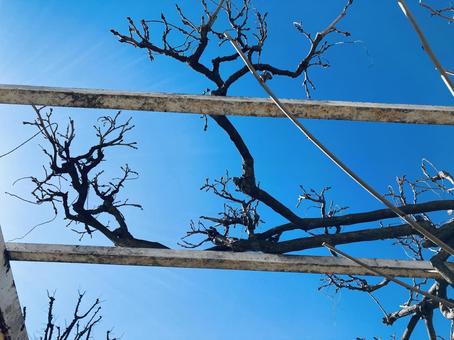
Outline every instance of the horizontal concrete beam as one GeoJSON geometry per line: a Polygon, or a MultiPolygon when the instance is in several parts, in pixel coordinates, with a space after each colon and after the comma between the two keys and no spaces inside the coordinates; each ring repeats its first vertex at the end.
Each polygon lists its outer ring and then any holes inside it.
{"type": "MultiPolygon", "coordinates": [[[[14,261],[29,261],[126,265],[170,267],[223,269],[280,272],[313,273],[332,274],[377,275],[345,258],[322,256],[276,255],[251,252],[238,253],[230,252],[203,251],[191,250],[172,250],[90,246],[17,243],[6,243],[6,248],[10,259],[14,261]]],[[[359,259],[363,262],[385,274],[400,277],[417,277],[440,278],[429,261],[411,261],[380,259],[359,259]]],[[[449,263],[449,268],[454,269],[453,264],[449,263]]]]}
{"type": "MultiPolygon", "coordinates": [[[[9,104],[30,104],[67,107],[114,109],[202,114],[267,117],[282,117],[282,114],[269,99],[241,97],[219,97],[196,95],[132,92],[99,90],[16,85],[0,85],[0,103],[9,104]]],[[[454,125],[454,107],[390,104],[351,102],[302,100],[281,100],[298,118],[362,121],[427,124],[433,124],[454,125]]]]}

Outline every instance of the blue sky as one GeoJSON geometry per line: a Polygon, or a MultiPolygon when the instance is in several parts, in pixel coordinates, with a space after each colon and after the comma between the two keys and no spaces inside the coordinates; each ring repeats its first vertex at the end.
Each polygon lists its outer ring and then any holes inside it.
{"type": "MultiPolygon", "coordinates": [[[[44,325],[47,306],[46,290],[56,291],[59,321],[68,317],[78,290],[87,290],[89,298],[100,297],[104,302],[104,319],[100,329],[114,328],[115,333],[129,339],[347,339],[400,334],[406,322],[398,321],[392,329],[382,325],[380,312],[367,296],[348,292],[317,291],[320,276],[309,275],[156,268],[24,263],[13,263],[13,269],[22,304],[27,306],[27,323],[32,339],[44,325]]],[[[144,52],[118,43],[108,29],[126,30],[126,15],[137,19],[158,17],[163,10],[172,18],[174,1],[50,1],[1,0],[0,5],[0,83],[191,93],[200,94],[210,84],[183,66],[160,56],[151,64],[144,52]]],[[[207,132],[203,132],[203,121],[196,115],[125,112],[125,116],[133,116],[136,127],[130,138],[139,142],[139,150],[131,152],[120,150],[108,154],[107,170],[113,174],[125,161],[142,175],[139,180],[129,183],[123,194],[143,204],[144,211],[126,211],[134,236],[160,241],[173,247],[188,228],[189,221],[203,214],[216,213],[222,209],[222,202],[198,190],[205,179],[219,177],[227,170],[233,175],[240,174],[240,159],[226,135],[211,121],[207,132]]],[[[326,70],[314,70],[312,77],[318,89],[312,94],[315,99],[442,105],[453,105],[452,98],[421,48],[411,28],[394,2],[357,1],[342,25],[359,44],[338,46],[327,55],[333,66],[326,70]]],[[[450,155],[454,139],[451,127],[316,121],[304,121],[306,125],[328,146],[381,192],[399,175],[417,176],[421,158],[428,158],[441,169],[454,170],[450,155]]],[[[234,122],[248,144],[256,160],[257,176],[261,185],[294,208],[300,184],[318,189],[327,185],[333,186],[331,197],[337,203],[351,207],[350,212],[379,208],[378,204],[335,168],[284,119],[233,118],[234,122]]],[[[306,45],[290,23],[301,20],[309,31],[321,29],[337,15],[344,1],[272,1],[255,0],[256,8],[269,11],[269,46],[263,58],[278,65],[293,66],[305,51],[306,45]]],[[[26,195],[30,188],[24,181],[12,187],[14,179],[40,172],[44,159],[39,151],[40,140],[36,140],[0,162],[0,192],[11,191],[26,195]]],[[[23,235],[30,227],[51,217],[53,212],[47,206],[31,206],[1,193],[0,223],[7,240],[23,235]]],[[[35,132],[21,123],[34,117],[31,107],[2,105],[0,132],[3,141],[0,152],[6,151],[35,132]]],[[[454,55],[453,28],[412,6],[441,60],[448,66],[454,55]]],[[[91,126],[99,115],[114,111],[56,108],[57,118],[63,122],[69,115],[76,120],[80,147],[86,146],[92,136],[91,126]]],[[[35,230],[24,242],[78,243],[78,236],[64,228],[64,221],[60,218],[35,230]]],[[[365,257],[406,257],[402,251],[387,244],[374,243],[344,247],[352,253],[365,257]]],[[[276,79],[269,83],[280,97],[305,98],[301,80],[276,79]]],[[[249,75],[230,90],[232,95],[265,96],[249,75]]],[[[394,311],[404,299],[402,289],[394,287],[379,293],[388,311],[394,311]]],[[[282,218],[261,209],[267,227],[282,223],[282,218]]],[[[108,245],[101,236],[83,240],[85,244],[108,245]]],[[[190,15],[197,16],[197,8],[184,1],[179,2],[190,15]]],[[[300,208],[299,214],[316,217],[317,211],[300,208]]],[[[323,250],[305,253],[327,254],[323,250]]],[[[449,331],[444,323],[444,336],[449,331]]]]}

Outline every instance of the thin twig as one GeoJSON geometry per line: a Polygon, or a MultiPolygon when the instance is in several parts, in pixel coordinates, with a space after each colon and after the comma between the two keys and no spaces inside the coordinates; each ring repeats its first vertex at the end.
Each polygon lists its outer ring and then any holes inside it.
{"type": "Polygon", "coordinates": [[[384,315],[385,318],[388,318],[389,316],[389,315],[384,308],[380,302],[371,292],[367,292],[367,293],[370,297],[377,305],[384,315]]]}
{"type": "MultiPolygon", "coordinates": [[[[42,133],[42,130],[39,131],[27,139],[22,142],[18,145],[10,150],[0,155],[0,158],[3,158],[13,153],[32,140],[38,136],[42,133]]],[[[52,126],[52,125],[56,125],[56,123],[53,123],[47,126],[45,127],[47,128],[52,126]]]]}
{"type": "Polygon", "coordinates": [[[37,224],[31,227],[26,233],[21,236],[8,240],[8,242],[12,242],[24,239],[26,237],[30,234],[36,229],[41,226],[48,224],[52,222],[56,219],[57,215],[55,214],[52,218],[43,222],[37,224]]]}

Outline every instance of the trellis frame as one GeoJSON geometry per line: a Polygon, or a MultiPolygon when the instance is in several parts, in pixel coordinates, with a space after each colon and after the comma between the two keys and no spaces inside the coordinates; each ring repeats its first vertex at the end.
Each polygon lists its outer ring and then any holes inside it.
{"type": "MultiPolygon", "coordinates": [[[[5,243],[0,229],[0,301],[0,339],[24,340],[28,338],[22,313],[10,266],[9,261],[30,261],[154,266],[246,270],[285,272],[337,274],[377,275],[346,259],[322,256],[281,255],[254,253],[238,253],[207,251],[168,250],[68,245],[13,243],[5,243]]],[[[28,104],[73,107],[136,110],[140,111],[253,116],[260,117],[282,117],[270,100],[259,98],[231,97],[217,97],[177,94],[149,93],[13,85],[0,85],[0,104],[28,104]]],[[[424,124],[454,125],[454,107],[342,102],[294,100],[285,100],[284,103],[300,118],[424,124]]],[[[361,259],[364,263],[388,275],[400,277],[417,277],[436,278],[440,277],[429,261],[409,261],[378,259],[361,259]]],[[[448,267],[454,270],[454,263],[447,263],[448,267]]]]}

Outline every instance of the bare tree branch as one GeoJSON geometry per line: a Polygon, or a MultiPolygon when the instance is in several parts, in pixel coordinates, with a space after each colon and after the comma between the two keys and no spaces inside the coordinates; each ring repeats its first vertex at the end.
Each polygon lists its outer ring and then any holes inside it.
{"type": "Polygon", "coordinates": [[[435,16],[441,18],[445,20],[449,23],[453,23],[454,21],[454,7],[451,2],[447,2],[445,6],[443,7],[439,7],[437,8],[430,4],[421,0],[419,0],[419,2],[420,6],[426,9],[430,12],[431,16],[435,16]]]}
{"type": "Polygon", "coordinates": [[[121,168],[122,175],[118,178],[105,183],[101,182],[102,171],[93,174],[94,169],[100,166],[105,158],[105,153],[108,149],[121,147],[136,148],[136,143],[125,141],[126,134],[134,127],[130,119],[125,122],[120,122],[120,112],[112,117],[108,116],[100,117],[98,125],[93,126],[98,143],[92,146],[84,153],[77,155],[72,155],[72,144],[76,137],[74,121],[70,119],[66,127],[62,132],[57,123],[52,123],[52,109],[44,114],[42,108],[34,107],[37,118],[32,122],[26,122],[25,124],[34,126],[41,132],[49,144],[49,149],[42,148],[49,161],[48,167],[44,167],[44,176],[42,180],[35,177],[30,178],[35,187],[32,194],[37,204],[47,203],[51,204],[56,214],[59,206],[63,209],[65,218],[71,223],[83,225],[83,230],[77,232],[81,235],[90,235],[95,231],[99,231],[117,246],[167,248],[160,243],[134,238],[131,234],[121,208],[128,206],[141,208],[138,204],[130,203],[126,200],[119,200],[117,196],[127,181],[136,178],[138,174],[130,168],[127,164],[121,168]],[[116,223],[116,227],[112,228],[101,221],[100,215],[111,216],[116,223]],[[99,203],[93,207],[89,207],[88,198],[91,192],[99,203]],[[74,202],[70,200],[74,195],[74,202]]]}
{"type": "MultiPolygon", "coordinates": [[[[56,325],[54,319],[54,311],[55,295],[48,293],[49,303],[47,318],[47,323],[45,328],[43,331],[44,335],[39,338],[42,340],[66,340],[70,339],[79,340],[83,339],[88,340],[92,338],[93,330],[101,321],[102,317],[100,314],[101,308],[99,299],[96,299],[85,311],[81,311],[81,306],[85,293],[79,293],[71,321],[67,322],[65,327],[56,325]]],[[[115,337],[111,337],[111,331],[107,331],[106,338],[112,340],[120,340],[115,337]]]]}

